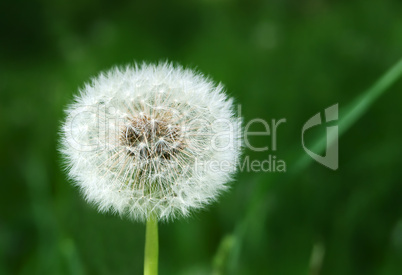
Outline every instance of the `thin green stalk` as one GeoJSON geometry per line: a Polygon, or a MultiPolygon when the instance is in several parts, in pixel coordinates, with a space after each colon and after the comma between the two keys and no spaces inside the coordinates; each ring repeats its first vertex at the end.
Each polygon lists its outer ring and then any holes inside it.
{"type": "Polygon", "coordinates": [[[146,235],[145,248],[144,271],[144,275],[158,275],[158,256],[159,252],[158,243],[158,225],[157,221],[155,217],[151,216],[147,221],[146,226],[146,235]]]}
{"type": "MultiPolygon", "coordinates": [[[[402,59],[392,67],[369,88],[347,106],[340,110],[339,129],[339,136],[340,136],[356,123],[360,117],[362,117],[381,95],[385,93],[391,85],[401,78],[402,74],[402,59]]],[[[293,171],[295,174],[299,173],[307,167],[314,160],[306,154],[303,154],[300,158],[293,171]]],[[[325,151],[326,143],[326,135],[325,135],[317,139],[312,148],[313,152],[321,153],[325,151]]]]}

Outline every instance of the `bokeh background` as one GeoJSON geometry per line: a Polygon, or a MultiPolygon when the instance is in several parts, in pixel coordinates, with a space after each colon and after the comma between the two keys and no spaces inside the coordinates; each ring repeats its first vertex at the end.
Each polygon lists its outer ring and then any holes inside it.
{"type": "MultiPolygon", "coordinates": [[[[315,114],[338,102],[341,118],[345,113],[341,110],[357,98],[402,57],[402,2],[395,0],[359,0],[355,1],[289,0],[260,1],[254,0],[140,1],[94,1],[7,0],[0,3],[0,274],[142,274],[145,225],[128,221],[112,215],[102,215],[85,202],[67,178],[57,149],[60,123],[64,118],[63,110],[84,83],[99,72],[115,65],[171,60],[200,71],[225,84],[227,91],[242,107],[241,111],[246,123],[254,118],[287,120],[277,129],[277,151],[255,152],[246,149],[243,155],[262,161],[272,154],[286,162],[286,173],[240,172],[230,191],[223,195],[220,201],[186,219],[160,225],[160,274],[285,274],[366,274],[402,274],[402,107],[402,82],[398,81],[347,131],[340,137],[339,170],[333,171],[313,161],[299,169],[296,163],[306,155],[301,144],[301,130],[304,123],[315,114]]],[[[314,128],[306,137],[307,146],[312,146],[319,136],[325,136],[325,125],[314,128]]],[[[271,145],[270,136],[254,136],[249,139],[256,146],[271,145]]],[[[255,125],[249,129],[262,130],[261,126],[255,125]]]]}

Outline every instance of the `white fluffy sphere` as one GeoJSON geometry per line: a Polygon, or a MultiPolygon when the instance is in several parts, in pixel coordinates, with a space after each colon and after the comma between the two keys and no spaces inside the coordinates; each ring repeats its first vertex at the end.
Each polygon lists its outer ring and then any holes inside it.
{"type": "Polygon", "coordinates": [[[96,205],[101,212],[112,211],[136,220],[145,221],[151,214],[161,220],[168,220],[177,216],[188,215],[190,210],[200,208],[214,200],[226,187],[236,170],[241,149],[241,118],[236,117],[232,100],[226,96],[221,85],[217,85],[198,73],[167,63],[127,67],[123,69],[115,68],[99,75],[83,88],[67,110],[67,117],[62,128],[62,143],[61,150],[66,159],[69,175],[81,190],[87,201],[96,205]]]}

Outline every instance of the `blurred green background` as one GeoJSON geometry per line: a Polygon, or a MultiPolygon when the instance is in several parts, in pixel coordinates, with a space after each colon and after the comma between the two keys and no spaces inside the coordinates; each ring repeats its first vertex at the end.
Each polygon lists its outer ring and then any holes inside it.
{"type": "MultiPolygon", "coordinates": [[[[255,117],[267,120],[286,118],[286,122],[278,127],[277,151],[255,152],[246,149],[243,156],[263,160],[270,154],[286,162],[287,173],[258,173],[243,171],[220,201],[186,219],[160,225],[160,274],[285,274],[366,274],[402,274],[402,107],[402,82],[398,80],[340,139],[340,168],[333,171],[313,161],[303,169],[296,169],[298,160],[306,155],[301,145],[301,130],[304,123],[315,114],[336,103],[342,108],[351,103],[402,57],[402,2],[395,0],[324,1],[320,0],[293,1],[221,0],[185,1],[39,1],[0,1],[0,274],[142,274],[145,225],[124,220],[117,216],[100,214],[83,200],[76,188],[67,180],[57,148],[60,123],[64,118],[63,110],[84,83],[99,72],[113,66],[145,61],[152,62],[168,59],[199,70],[224,83],[228,92],[239,103],[246,123],[255,117]]],[[[307,146],[312,146],[316,137],[325,135],[325,126],[319,126],[306,137],[307,146]]],[[[255,146],[270,145],[270,137],[250,137],[255,146]]]]}

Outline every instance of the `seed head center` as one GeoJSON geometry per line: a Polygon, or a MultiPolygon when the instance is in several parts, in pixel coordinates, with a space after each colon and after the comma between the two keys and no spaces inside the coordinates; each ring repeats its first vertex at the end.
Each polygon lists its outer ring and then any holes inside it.
{"type": "Polygon", "coordinates": [[[184,141],[181,128],[169,121],[160,118],[158,119],[145,115],[142,116],[131,118],[128,123],[123,129],[121,133],[120,139],[126,150],[126,153],[136,159],[149,160],[154,159],[165,160],[169,160],[175,157],[184,147],[184,141]]]}

